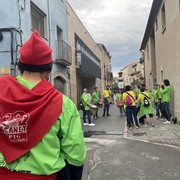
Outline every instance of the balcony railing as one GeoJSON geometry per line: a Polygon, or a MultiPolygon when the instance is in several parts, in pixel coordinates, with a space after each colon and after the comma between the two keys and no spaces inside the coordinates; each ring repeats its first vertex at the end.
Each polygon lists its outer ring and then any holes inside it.
{"type": "Polygon", "coordinates": [[[71,57],[71,47],[66,43],[62,40],[58,40],[60,41],[57,41],[57,45],[56,58],[56,62],[60,63],[61,64],[66,66],[70,66],[72,64],[71,57]]]}

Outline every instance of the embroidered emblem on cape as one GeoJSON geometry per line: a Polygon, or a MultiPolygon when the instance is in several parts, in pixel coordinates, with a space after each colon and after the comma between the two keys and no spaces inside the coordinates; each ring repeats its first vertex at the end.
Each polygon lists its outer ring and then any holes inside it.
{"type": "Polygon", "coordinates": [[[27,121],[29,120],[30,116],[29,114],[24,112],[25,111],[17,111],[13,113],[8,113],[0,119],[0,128],[1,132],[7,135],[10,142],[14,142],[17,143],[22,142],[26,142],[27,140],[27,128],[28,126],[27,121]]]}

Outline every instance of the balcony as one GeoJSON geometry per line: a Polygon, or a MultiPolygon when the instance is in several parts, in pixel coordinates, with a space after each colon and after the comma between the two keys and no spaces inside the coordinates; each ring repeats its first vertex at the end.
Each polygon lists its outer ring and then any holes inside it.
{"type": "Polygon", "coordinates": [[[66,43],[62,40],[58,41],[56,41],[57,43],[56,47],[57,45],[56,57],[56,62],[57,62],[62,65],[66,66],[70,66],[72,64],[71,57],[71,47],[66,43]]]}

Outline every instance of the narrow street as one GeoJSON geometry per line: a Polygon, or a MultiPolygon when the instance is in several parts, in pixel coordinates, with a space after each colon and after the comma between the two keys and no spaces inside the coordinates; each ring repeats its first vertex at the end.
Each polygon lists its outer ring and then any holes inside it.
{"type": "Polygon", "coordinates": [[[83,129],[87,146],[87,159],[84,168],[83,180],[167,180],[180,180],[180,169],[179,171],[180,163],[180,134],[175,133],[180,130],[180,126],[172,124],[165,126],[160,120],[156,120],[156,125],[154,128],[150,127],[146,128],[142,127],[138,130],[134,129],[130,131],[126,129],[125,123],[126,119],[125,117],[120,117],[119,112],[116,105],[111,105],[110,114],[112,115],[109,117],[102,117],[102,109],[100,109],[99,114],[100,118],[93,122],[97,125],[94,127],[89,127],[85,126],[83,129]],[[168,130],[170,132],[163,133],[168,130]]]}

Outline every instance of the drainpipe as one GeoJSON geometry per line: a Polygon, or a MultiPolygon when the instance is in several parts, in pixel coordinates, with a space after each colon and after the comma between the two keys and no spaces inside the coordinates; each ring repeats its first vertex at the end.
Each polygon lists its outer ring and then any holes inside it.
{"type": "MultiPolygon", "coordinates": [[[[49,43],[49,47],[51,47],[51,24],[50,11],[50,2],[51,1],[47,0],[48,7],[48,11],[47,16],[48,14],[48,27],[49,25],[48,31],[49,43]]],[[[53,83],[54,85],[53,81],[53,77],[52,70],[50,74],[50,79],[49,79],[52,85],[53,83]]],[[[53,70],[53,67],[52,68],[53,70]]]]}

